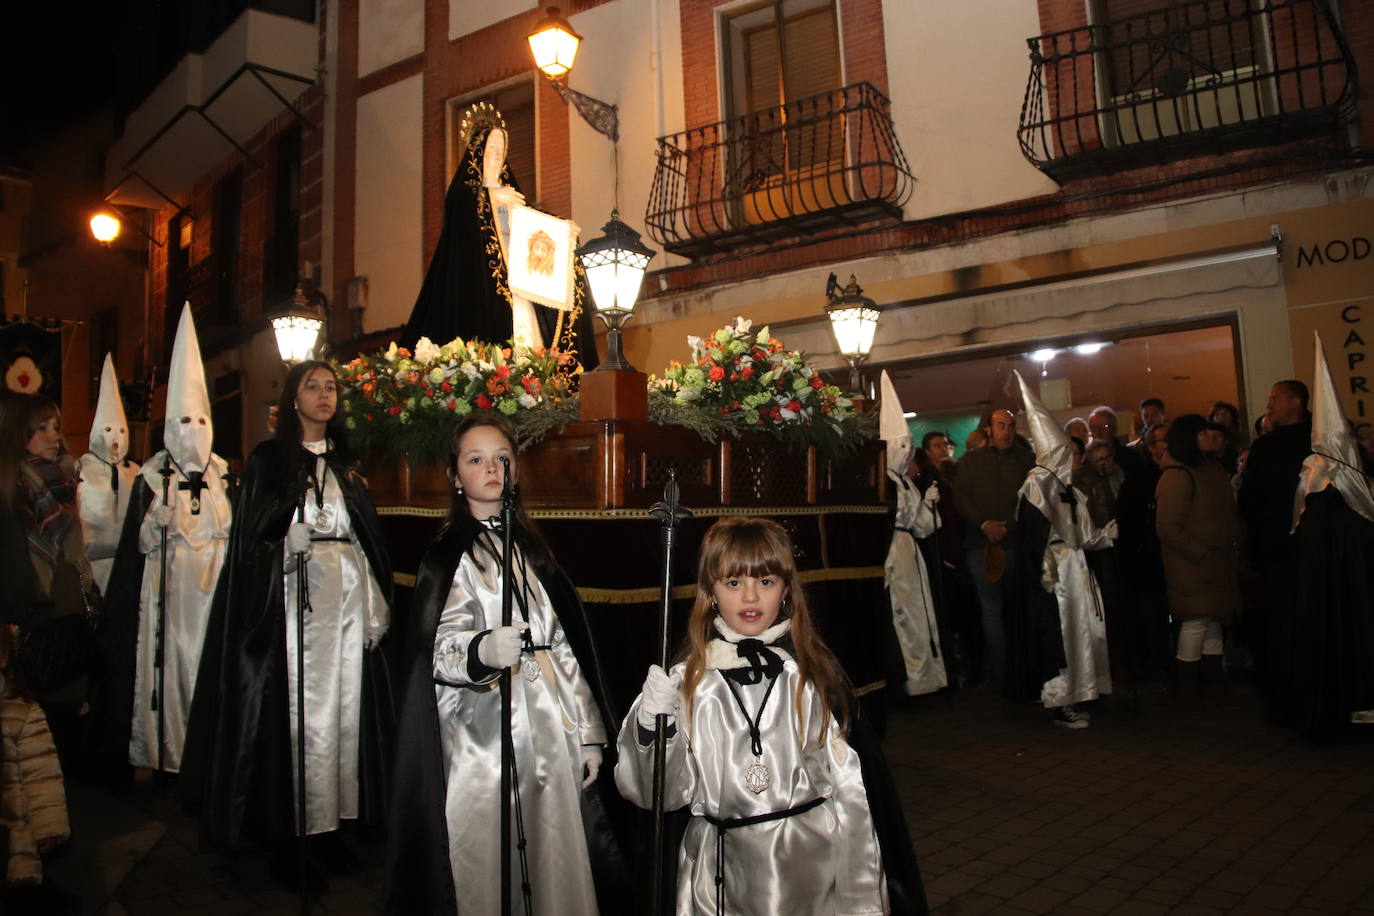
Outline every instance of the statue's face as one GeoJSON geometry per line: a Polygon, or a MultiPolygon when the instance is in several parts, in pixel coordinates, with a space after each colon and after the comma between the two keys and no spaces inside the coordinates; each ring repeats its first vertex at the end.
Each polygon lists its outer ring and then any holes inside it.
{"type": "Polygon", "coordinates": [[[493,187],[500,185],[500,174],[505,162],[508,145],[508,137],[506,131],[500,128],[493,128],[488,134],[483,153],[483,172],[484,186],[493,187]]]}

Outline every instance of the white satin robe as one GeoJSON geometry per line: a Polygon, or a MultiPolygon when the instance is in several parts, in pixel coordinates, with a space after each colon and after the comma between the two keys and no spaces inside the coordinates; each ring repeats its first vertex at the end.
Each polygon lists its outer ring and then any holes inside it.
{"type": "Polygon", "coordinates": [[[1087,509],[1087,497],[1080,491],[1074,490],[1077,499],[1076,514],[1060,498],[1062,488],[1049,473],[1038,469],[1031,472],[1021,490],[1021,495],[1051,521],[1051,531],[1041,562],[1041,584],[1045,591],[1054,595],[1058,604],[1066,667],[1043,685],[1041,699],[1045,708],[1055,708],[1092,700],[1112,692],[1104,606],[1101,593],[1087,562],[1085,551],[1111,548],[1112,539],[1107,532],[1093,525],[1087,509]]]}
{"type": "MultiPolygon", "coordinates": [[[[200,496],[200,514],[192,514],[190,492],[176,489],[186,479],[173,464],[168,496],[174,511],[174,523],[168,530],[166,630],[164,635],[163,770],[179,773],[186,728],[212,598],[226,551],[232,513],[224,478],[229,469],[222,458],[212,454],[203,476],[206,485],[200,496]]],[[[151,702],[158,683],[155,660],[161,574],[161,527],[156,523],[155,510],[162,505],[164,452],[160,451],[144,464],[140,474],[153,493],[139,532],[139,549],[145,556],[140,596],[140,614],[129,760],[133,766],[158,768],[158,713],[151,702]]]]}
{"type": "Polygon", "coordinates": [[[140,470],[139,464],[125,462],[112,466],[93,453],[85,453],[78,461],[80,480],[77,492],[77,503],[82,525],[83,539],[95,582],[103,594],[106,589],[121,534],[130,494],[140,470]],[[119,477],[119,491],[115,492],[112,485],[112,472],[119,477]]]}
{"type": "MultiPolygon", "coordinates": [[[[716,914],[716,828],[702,817],[738,818],[785,810],[824,796],[828,801],[800,815],[728,830],[725,835],[725,913],[729,916],[880,914],[887,912],[888,901],[879,845],[869,808],[858,755],[838,733],[838,724],[810,684],[802,685],[807,742],[803,751],[794,696],[800,680],[795,661],[788,657],[760,718],[764,764],[770,769],[770,785],[757,795],[744,786],[745,770],[754,760],[748,726],[719,670],[707,667],[697,687],[690,722],[669,737],[666,750],[665,810],[688,806],[692,814],[679,851],[676,914],[716,914]],[[828,719],[827,745],[817,747],[820,724],[828,719]]],[[[639,743],[638,697],[620,729],[616,784],[625,798],[644,809],[653,808],[653,743],[639,743]]],[[[734,685],[751,716],[755,716],[767,688],[767,680],[755,685],[734,685]]]]}
{"type": "MultiPolygon", "coordinates": [[[[607,737],[596,704],[545,590],[516,549],[514,588],[526,590],[532,645],[551,647],[523,657],[512,676],[512,731],[535,914],[574,916],[597,913],[597,903],[580,807],[583,745],[603,745],[607,737]]],[[[433,669],[442,746],[446,768],[446,814],[450,861],[461,914],[491,914],[500,912],[500,785],[501,705],[496,674],[475,682],[469,670],[469,647],[477,635],[501,625],[500,533],[491,531],[480,536],[490,544],[494,556],[477,545],[461,558],[436,630],[433,669]]],[[[523,912],[518,856],[512,845],[512,899],[517,912],[523,912]]],[[[512,619],[521,620],[517,603],[512,619]]]]}
{"type": "Polygon", "coordinates": [[[936,618],[936,610],[929,582],[928,569],[916,539],[929,537],[938,530],[939,520],[934,508],[925,501],[913,482],[903,474],[888,473],[897,497],[894,528],[884,567],[884,583],[889,592],[894,627],[902,653],[906,675],[905,692],[912,696],[931,693],[947,685],[947,677],[936,618]]]}
{"type": "MultiPolygon", "coordinates": [[[[364,644],[369,630],[377,631],[389,624],[389,609],[364,552],[353,533],[351,519],[336,478],[323,461],[317,461],[317,472],[324,473],[323,508],[317,503],[314,489],[307,490],[303,521],[316,529],[316,536],[350,538],[348,542],[314,541],[306,564],[309,606],[305,621],[304,663],[308,676],[305,683],[306,829],[308,835],[336,830],[341,820],[358,818],[359,780],[358,768],[364,644]],[[323,513],[328,524],[316,524],[323,513]]],[[[298,766],[297,661],[297,613],[300,583],[295,558],[283,542],[287,680],[293,775],[298,766]]],[[[306,442],[303,447],[318,454],[324,450],[325,442],[306,442]]]]}

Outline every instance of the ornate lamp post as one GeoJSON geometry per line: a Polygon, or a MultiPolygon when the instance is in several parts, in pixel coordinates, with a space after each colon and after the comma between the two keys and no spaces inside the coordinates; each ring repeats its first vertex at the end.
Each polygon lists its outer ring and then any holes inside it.
{"type": "Polygon", "coordinates": [[[603,226],[603,236],[592,240],[577,249],[576,254],[586,273],[596,311],[608,327],[607,354],[596,370],[583,375],[581,384],[580,415],[582,419],[643,419],[647,417],[647,377],[628,363],[623,354],[620,329],[633,313],[646,267],[656,253],[641,241],[640,234],[619,219],[618,210],[613,210],[610,221],[603,226]]]}
{"type": "Polygon", "coordinates": [[[872,345],[880,311],[875,301],[862,295],[863,291],[852,274],[848,285],[841,288],[832,272],[827,283],[828,302],[825,309],[830,320],[838,351],[851,364],[850,389],[861,396],[864,394],[860,367],[868,358],[872,345]]]}
{"type": "Polygon", "coordinates": [[[285,309],[270,316],[269,319],[276,335],[279,352],[283,361],[289,365],[313,358],[317,342],[324,325],[324,311],[316,295],[307,293],[302,282],[297,284],[292,298],[285,309]]]}

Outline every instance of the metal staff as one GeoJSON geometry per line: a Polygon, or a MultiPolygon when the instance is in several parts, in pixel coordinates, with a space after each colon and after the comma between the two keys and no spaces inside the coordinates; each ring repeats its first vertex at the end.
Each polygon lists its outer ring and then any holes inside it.
{"type": "MultiPolygon", "coordinates": [[[[168,529],[164,524],[160,534],[160,570],[158,615],[155,638],[154,664],[156,669],[157,688],[152,698],[152,707],[157,712],[158,770],[164,772],[165,736],[165,654],[164,646],[166,625],[168,546],[168,529]]],[[[164,466],[158,471],[162,478],[162,506],[169,506],[170,479],[173,475],[170,452],[165,454],[164,466]]]]}
{"type": "MultiPolygon", "coordinates": [[[[501,802],[501,913],[505,916],[511,915],[511,880],[512,866],[510,853],[512,830],[512,771],[514,763],[512,728],[512,701],[511,668],[503,668],[499,677],[501,708],[501,753],[502,757],[500,794],[501,802]]],[[[513,534],[515,514],[515,499],[510,473],[510,460],[502,456],[503,478],[501,515],[502,531],[502,627],[512,626],[513,585],[512,576],[513,554],[513,534]]]]}
{"type": "MultiPolygon", "coordinates": [[[[658,624],[658,663],[666,671],[668,666],[672,583],[672,560],[679,521],[692,515],[690,510],[680,505],[675,469],[670,469],[663,500],[650,507],[649,513],[661,521],[661,540],[663,555],[660,610],[658,624]]],[[[651,897],[651,912],[657,916],[661,911],[663,868],[665,769],[667,715],[659,714],[655,718],[654,768],[653,785],[653,815],[654,821],[650,891],[651,897]]]]}
{"type": "MultiPolygon", "coordinates": [[[[309,607],[307,568],[308,550],[296,553],[297,595],[296,650],[297,757],[298,761],[296,785],[300,883],[300,911],[303,916],[308,913],[309,888],[307,881],[307,845],[305,756],[304,687],[305,674],[304,661],[304,619],[309,607]]],[[[306,497],[306,486],[302,485],[297,514],[298,522],[303,523],[306,497]]]]}

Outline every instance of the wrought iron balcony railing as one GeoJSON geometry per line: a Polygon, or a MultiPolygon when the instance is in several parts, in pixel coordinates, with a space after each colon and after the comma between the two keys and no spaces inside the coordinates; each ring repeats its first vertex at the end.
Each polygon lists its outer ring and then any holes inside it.
{"type": "Polygon", "coordinates": [[[1153,11],[1029,38],[1031,68],[1017,135],[1028,160],[1058,181],[1212,153],[1221,153],[1330,134],[1353,113],[1356,96],[1356,67],[1347,43],[1325,0],[1197,0],[1172,4],[1153,11]]]}
{"type": "Polygon", "coordinates": [[[650,235],[671,252],[690,257],[807,234],[838,225],[853,224],[879,218],[898,218],[914,182],[892,125],[889,100],[871,84],[863,82],[786,104],[659,138],[658,161],[645,218],[650,235]]]}

